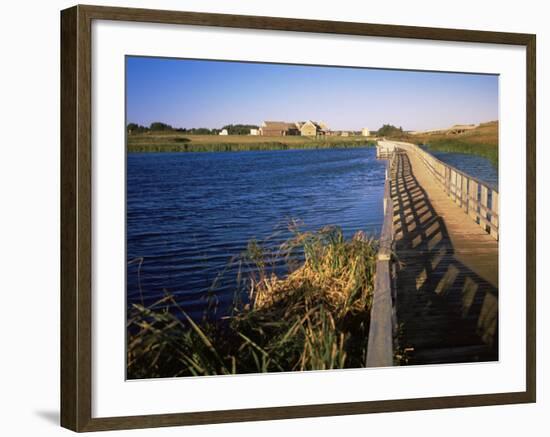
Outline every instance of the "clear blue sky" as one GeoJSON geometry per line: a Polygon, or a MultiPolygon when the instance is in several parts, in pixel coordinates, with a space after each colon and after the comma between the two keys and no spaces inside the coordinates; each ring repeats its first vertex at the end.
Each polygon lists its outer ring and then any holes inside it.
{"type": "Polygon", "coordinates": [[[470,74],[305,66],[155,58],[127,57],[127,121],[147,125],[154,121],[161,121],[176,127],[198,127],[219,128],[227,124],[260,124],[265,120],[299,121],[309,119],[326,122],[331,129],[358,130],[365,126],[374,131],[386,122],[409,130],[417,130],[446,127],[460,123],[477,123],[498,119],[498,76],[470,74]]]}

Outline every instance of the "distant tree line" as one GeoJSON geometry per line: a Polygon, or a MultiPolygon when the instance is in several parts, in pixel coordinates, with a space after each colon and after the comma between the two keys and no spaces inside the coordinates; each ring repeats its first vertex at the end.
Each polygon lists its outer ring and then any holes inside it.
{"type": "Polygon", "coordinates": [[[132,134],[133,133],[142,133],[150,130],[148,129],[150,128],[134,123],[129,123],[127,126],[127,131],[132,134]]]}
{"type": "Polygon", "coordinates": [[[126,126],[129,133],[141,133],[151,131],[171,131],[175,129],[172,126],[168,124],[160,122],[154,122],[147,126],[149,127],[134,123],[130,123],[126,126]]]}
{"type": "Polygon", "coordinates": [[[400,136],[404,134],[402,127],[397,127],[390,124],[384,124],[376,133],[377,136],[383,136],[381,137],[388,136],[400,136]]]}
{"type": "Polygon", "coordinates": [[[179,128],[174,130],[176,130],[176,131],[192,135],[218,135],[220,131],[220,129],[198,128],[179,128]]]}
{"type": "Polygon", "coordinates": [[[168,124],[161,122],[152,122],[149,126],[145,126],[135,123],[129,123],[127,126],[128,133],[132,134],[150,132],[155,132],[170,131],[179,132],[191,135],[218,135],[221,131],[223,129],[227,129],[228,135],[247,135],[250,133],[250,129],[257,129],[258,125],[238,124],[232,124],[224,126],[220,129],[211,129],[202,127],[198,128],[175,128],[168,124]]]}
{"type": "Polygon", "coordinates": [[[260,127],[256,125],[242,124],[228,124],[230,125],[226,125],[221,129],[226,129],[229,135],[246,135],[250,134],[250,129],[257,129],[260,127]]]}

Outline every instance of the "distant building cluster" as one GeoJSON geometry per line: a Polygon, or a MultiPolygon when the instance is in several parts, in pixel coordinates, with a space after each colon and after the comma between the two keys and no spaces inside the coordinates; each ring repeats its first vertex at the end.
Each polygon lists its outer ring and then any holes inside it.
{"type": "MultiPolygon", "coordinates": [[[[249,128],[249,135],[254,136],[269,136],[273,137],[282,136],[306,136],[310,137],[329,136],[339,136],[346,137],[354,135],[359,135],[367,137],[370,136],[370,129],[364,128],[360,131],[352,131],[332,130],[323,122],[319,122],[311,120],[306,121],[291,122],[279,121],[264,121],[259,128],[249,128]]],[[[229,134],[227,129],[223,128],[218,134],[224,136],[229,134]]]]}
{"type": "MultiPolygon", "coordinates": [[[[307,136],[311,137],[324,136],[347,136],[357,134],[359,133],[343,131],[336,131],[330,130],[328,126],[323,122],[309,120],[305,121],[294,122],[274,121],[264,121],[259,129],[250,129],[250,135],[273,136],[307,136]]],[[[369,129],[363,128],[360,135],[367,136],[371,135],[369,129]]]]}
{"type": "Polygon", "coordinates": [[[264,136],[288,136],[292,135],[313,136],[327,135],[331,133],[327,125],[322,122],[317,122],[310,120],[306,121],[296,122],[270,121],[264,121],[258,130],[258,134],[264,136]]]}

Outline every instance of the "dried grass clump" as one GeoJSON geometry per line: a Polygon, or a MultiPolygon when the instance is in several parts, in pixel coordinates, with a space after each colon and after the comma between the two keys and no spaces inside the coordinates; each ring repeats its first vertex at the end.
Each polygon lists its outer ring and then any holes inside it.
{"type": "Polygon", "coordinates": [[[130,378],[269,372],[363,367],[365,363],[375,269],[376,242],[359,232],[350,240],[346,240],[338,227],[327,227],[316,233],[295,231],[295,236],[276,251],[270,251],[255,242],[250,243],[243,261],[254,266],[254,274],[248,280],[249,303],[235,305],[231,318],[215,321],[205,318],[200,324],[191,319],[170,295],[153,309],[136,305],[133,317],[129,323],[128,372],[130,378]],[[285,257],[291,273],[278,277],[265,261],[285,257]],[[301,264],[293,267],[299,259],[301,264]]]}
{"type": "Polygon", "coordinates": [[[265,310],[281,304],[283,308],[297,310],[291,302],[311,305],[314,302],[326,305],[333,316],[339,317],[347,312],[364,311],[369,304],[372,296],[369,281],[374,274],[374,265],[373,261],[375,254],[375,241],[368,239],[363,232],[357,232],[350,241],[346,242],[339,228],[327,227],[316,233],[301,233],[289,242],[285,251],[303,247],[305,254],[305,261],[302,266],[284,278],[280,278],[273,274],[252,282],[254,309],[265,310]]]}

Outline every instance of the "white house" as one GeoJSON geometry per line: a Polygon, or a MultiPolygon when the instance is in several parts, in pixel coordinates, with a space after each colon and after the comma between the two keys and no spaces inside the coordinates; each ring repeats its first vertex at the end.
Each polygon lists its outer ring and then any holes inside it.
{"type": "Polygon", "coordinates": [[[370,136],[370,132],[368,128],[362,128],[361,135],[366,137],[370,136]]]}
{"type": "Polygon", "coordinates": [[[258,136],[260,134],[259,129],[253,128],[251,128],[250,131],[250,135],[254,136],[258,136]]]}
{"type": "Polygon", "coordinates": [[[219,134],[220,135],[222,135],[227,136],[228,134],[228,133],[227,129],[222,129],[219,134]]]}

